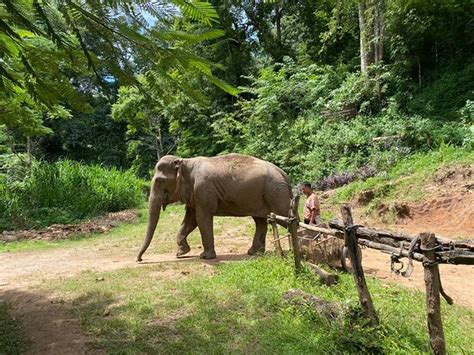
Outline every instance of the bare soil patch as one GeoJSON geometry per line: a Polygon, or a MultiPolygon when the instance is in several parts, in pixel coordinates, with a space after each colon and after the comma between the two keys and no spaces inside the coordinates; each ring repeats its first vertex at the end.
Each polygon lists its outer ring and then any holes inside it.
{"type": "Polygon", "coordinates": [[[409,202],[401,200],[389,205],[380,204],[375,214],[367,217],[358,206],[363,205],[356,202],[356,210],[358,214],[358,220],[370,227],[376,227],[414,234],[422,232],[432,232],[438,235],[456,239],[467,239],[474,238],[474,165],[462,168],[447,167],[436,172],[433,183],[425,187],[428,197],[419,202],[409,202]],[[394,212],[396,220],[390,224],[385,217],[386,212],[394,212]]]}
{"type": "Polygon", "coordinates": [[[118,225],[120,223],[130,223],[137,220],[137,210],[125,210],[123,211],[115,212],[90,220],[75,224],[55,224],[42,229],[37,229],[14,231],[3,231],[0,235],[0,242],[6,242],[24,240],[53,240],[66,239],[71,236],[84,235],[98,233],[103,233],[118,225]]]}

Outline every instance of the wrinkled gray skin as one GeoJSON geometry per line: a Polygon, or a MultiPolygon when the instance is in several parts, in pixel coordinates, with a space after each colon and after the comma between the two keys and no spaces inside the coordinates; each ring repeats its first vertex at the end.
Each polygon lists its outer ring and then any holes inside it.
{"type": "Polygon", "coordinates": [[[247,253],[251,255],[264,252],[267,227],[266,217],[271,212],[287,216],[292,195],[291,188],[287,175],[280,169],[271,163],[249,156],[234,154],[215,157],[200,157],[185,159],[174,156],[166,156],[160,159],[155,168],[155,173],[152,181],[149,202],[149,218],[147,230],[143,245],[137,257],[137,261],[142,261],[142,256],[149,246],[154,234],[159,218],[161,208],[165,209],[167,204],[178,202],[184,203],[186,207],[185,216],[177,236],[177,257],[181,256],[191,251],[187,241],[187,237],[197,226],[200,232],[204,250],[199,257],[206,259],[211,259],[217,257],[214,247],[213,216],[252,216],[256,225],[256,230],[252,246],[247,253]]]}

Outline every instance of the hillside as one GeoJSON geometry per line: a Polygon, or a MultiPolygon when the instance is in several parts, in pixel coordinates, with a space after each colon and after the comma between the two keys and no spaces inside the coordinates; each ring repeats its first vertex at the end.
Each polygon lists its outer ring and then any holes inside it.
{"type": "Polygon", "coordinates": [[[437,151],[413,155],[396,165],[386,173],[368,179],[364,181],[357,181],[340,188],[322,193],[322,203],[329,211],[328,216],[338,212],[337,204],[344,201],[350,201],[354,207],[359,221],[369,226],[396,230],[414,234],[424,231],[430,231],[443,236],[459,239],[474,237],[474,152],[470,150],[463,150],[445,147],[437,151]]]}

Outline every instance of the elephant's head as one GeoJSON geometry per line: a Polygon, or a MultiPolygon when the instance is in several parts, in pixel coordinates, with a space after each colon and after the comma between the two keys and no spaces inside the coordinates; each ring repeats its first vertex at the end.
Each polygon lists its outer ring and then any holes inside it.
{"type": "Polygon", "coordinates": [[[179,157],[167,155],[159,160],[155,167],[155,172],[151,184],[151,190],[149,200],[149,219],[145,239],[136,261],[142,261],[142,256],[149,246],[154,234],[159,218],[161,208],[165,209],[168,204],[176,202],[181,199],[178,190],[179,170],[183,160],[179,157]]]}

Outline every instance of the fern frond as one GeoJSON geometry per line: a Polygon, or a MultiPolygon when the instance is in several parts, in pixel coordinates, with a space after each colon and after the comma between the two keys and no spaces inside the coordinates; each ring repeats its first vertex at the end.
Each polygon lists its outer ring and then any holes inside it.
{"type": "Polygon", "coordinates": [[[44,8],[38,0],[34,0],[33,3],[38,19],[45,25],[47,32],[49,36],[56,45],[60,48],[64,48],[72,44],[68,41],[67,33],[64,22],[58,12],[51,6],[47,4],[44,8]]]}
{"type": "Polygon", "coordinates": [[[190,18],[200,22],[206,25],[210,26],[214,23],[218,22],[219,17],[216,10],[210,2],[204,1],[197,1],[175,0],[171,0],[171,2],[178,6],[184,15],[190,18]]]}
{"type": "Polygon", "coordinates": [[[221,37],[225,34],[223,30],[216,29],[212,30],[206,31],[199,33],[192,34],[180,31],[161,31],[151,30],[149,34],[164,41],[181,41],[188,45],[199,43],[204,41],[216,39],[221,37]]]}

